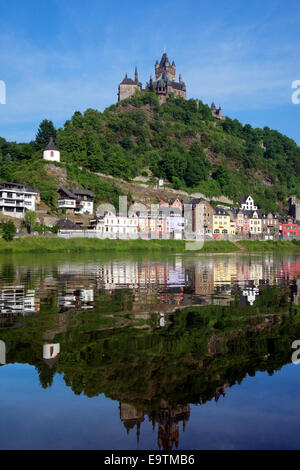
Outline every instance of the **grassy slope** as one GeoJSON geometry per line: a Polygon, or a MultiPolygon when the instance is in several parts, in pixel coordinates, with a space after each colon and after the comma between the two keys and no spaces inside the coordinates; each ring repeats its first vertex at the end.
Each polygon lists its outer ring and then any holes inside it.
{"type": "MultiPolygon", "coordinates": [[[[16,239],[11,242],[6,242],[0,238],[0,253],[37,252],[118,252],[166,252],[187,253],[184,241],[170,240],[111,240],[85,239],[81,238],[68,240],[60,238],[34,237],[28,237],[26,238],[16,239]]],[[[242,241],[237,244],[227,241],[210,241],[205,243],[202,249],[197,251],[200,253],[222,253],[239,252],[286,251],[300,252],[300,246],[288,241],[281,241],[277,242],[269,241],[264,242],[258,241],[242,241]]]]}

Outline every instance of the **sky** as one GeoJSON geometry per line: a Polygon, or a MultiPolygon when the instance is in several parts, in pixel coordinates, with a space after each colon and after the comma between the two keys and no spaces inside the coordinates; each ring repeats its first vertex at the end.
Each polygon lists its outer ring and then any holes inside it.
{"type": "Polygon", "coordinates": [[[155,61],[160,59],[165,47],[170,60],[176,63],[177,73],[181,72],[187,87],[187,98],[198,98],[209,104],[214,100],[217,106],[221,105],[224,114],[256,127],[266,126],[276,129],[295,139],[300,146],[300,104],[292,104],[292,82],[300,79],[300,54],[299,41],[300,19],[300,2],[295,0],[284,1],[280,0],[232,0],[228,2],[221,0],[165,0],[161,2],[129,0],[124,1],[80,0],[0,0],[0,80],[6,83],[6,104],[0,104],[0,135],[8,140],[20,142],[34,139],[40,122],[45,118],[53,121],[56,127],[61,127],[76,110],[84,111],[88,108],[103,110],[117,101],[118,85],[126,73],[133,78],[135,65],[143,84],[153,75],[155,61]]]}

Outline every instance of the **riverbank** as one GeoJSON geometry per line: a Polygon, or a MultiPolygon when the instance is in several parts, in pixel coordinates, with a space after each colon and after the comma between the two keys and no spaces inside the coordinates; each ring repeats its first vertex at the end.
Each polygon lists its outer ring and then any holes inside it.
{"type": "MultiPolygon", "coordinates": [[[[82,238],[74,239],[53,238],[41,237],[28,237],[26,238],[17,238],[9,243],[0,238],[0,253],[37,252],[131,252],[152,252],[181,253],[188,252],[186,249],[186,242],[181,240],[112,240],[86,239],[82,238]]],[[[207,241],[201,250],[195,250],[195,252],[204,253],[264,252],[269,251],[285,251],[300,252],[300,245],[291,241],[249,241],[236,242],[226,241],[207,241]]]]}

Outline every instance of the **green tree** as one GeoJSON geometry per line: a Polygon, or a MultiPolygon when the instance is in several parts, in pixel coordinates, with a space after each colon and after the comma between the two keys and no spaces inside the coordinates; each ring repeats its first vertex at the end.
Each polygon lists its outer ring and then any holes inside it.
{"type": "Polygon", "coordinates": [[[16,228],[13,222],[11,221],[7,222],[2,225],[3,238],[7,241],[12,241],[16,232],[16,228]]]}
{"type": "Polygon", "coordinates": [[[205,153],[198,143],[195,143],[191,146],[187,161],[187,168],[185,176],[185,181],[187,185],[191,187],[195,186],[204,180],[207,180],[209,174],[210,166],[209,162],[206,159],[205,153]]]}
{"type": "Polygon", "coordinates": [[[216,170],[213,176],[217,181],[219,184],[222,190],[227,186],[230,184],[230,175],[228,169],[222,165],[219,165],[216,170]]]}
{"type": "Polygon", "coordinates": [[[41,122],[41,123],[38,130],[37,135],[36,133],[35,145],[38,150],[42,150],[46,147],[49,142],[51,136],[55,141],[56,135],[56,130],[52,121],[46,119],[41,122]]]}
{"type": "Polygon", "coordinates": [[[25,223],[28,233],[32,233],[31,232],[35,225],[37,216],[36,212],[29,210],[25,212],[25,223]]]}

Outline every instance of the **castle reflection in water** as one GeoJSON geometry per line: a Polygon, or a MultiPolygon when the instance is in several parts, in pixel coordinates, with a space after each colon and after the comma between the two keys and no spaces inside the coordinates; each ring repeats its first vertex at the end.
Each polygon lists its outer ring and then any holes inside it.
{"type": "MultiPolygon", "coordinates": [[[[241,306],[248,307],[250,311],[255,305],[264,287],[283,287],[287,290],[291,304],[300,304],[300,256],[286,256],[281,259],[274,255],[250,256],[200,256],[193,258],[178,256],[164,260],[149,260],[145,261],[113,259],[109,261],[79,262],[66,262],[48,267],[2,266],[2,280],[0,286],[0,330],[4,331],[19,326],[26,327],[26,317],[39,317],[45,304],[52,304],[55,317],[55,325],[48,328],[43,328],[40,357],[31,361],[44,363],[38,366],[41,371],[44,367],[54,374],[66,347],[66,342],[60,342],[57,338],[68,331],[68,314],[100,312],[103,305],[103,298],[111,308],[103,311],[108,316],[120,315],[125,319],[119,325],[165,332],[170,324],[170,317],[186,307],[206,306],[210,305],[228,307],[238,299],[241,306]],[[134,323],[135,320],[143,320],[143,325],[134,323]],[[114,296],[118,298],[120,302],[113,302],[114,296]],[[16,322],[8,323],[15,318],[16,322]]],[[[184,432],[190,417],[190,404],[171,403],[166,395],[153,409],[149,399],[149,410],[145,404],[139,406],[124,396],[113,398],[119,400],[120,418],[127,432],[134,431],[139,442],[142,423],[148,419],[157,434],[157,447],[166,450],[178,447],[180,432],[184,432]]],[[[227,387],[232,386],[233,382],[229,383],[225,376],[218,378],[204,400],[214,398],[217,402],[221,396],[225,397],[227,387]]],[[[9,363],[7,356],[7,345],[2,336],[0,340],[0,366],[9,363]]],[[[217,339],[214,333],[208,339],[208,352],[210,359],[216,355],[217,339]]],[[[187,355],[184,359],[184,367],[191,368],[197,363],[198,370],[205,370],[200,364],[199,360],[187,355]]],[[[264,331],[272,321],[270,314],[257,325],[257,330],[264,331]]],[[[106,327],[97,325],[95,333],[106,327]]],[[[68,352],[63,360],[68,361],[68,352]]],[[[249,324],[254,320],[249,316],[249,324]]],[[[11,337],[10,349],[13,350],[11,337]]],[[[90,361],[91,352],[87,352],[90,361]]]]}

